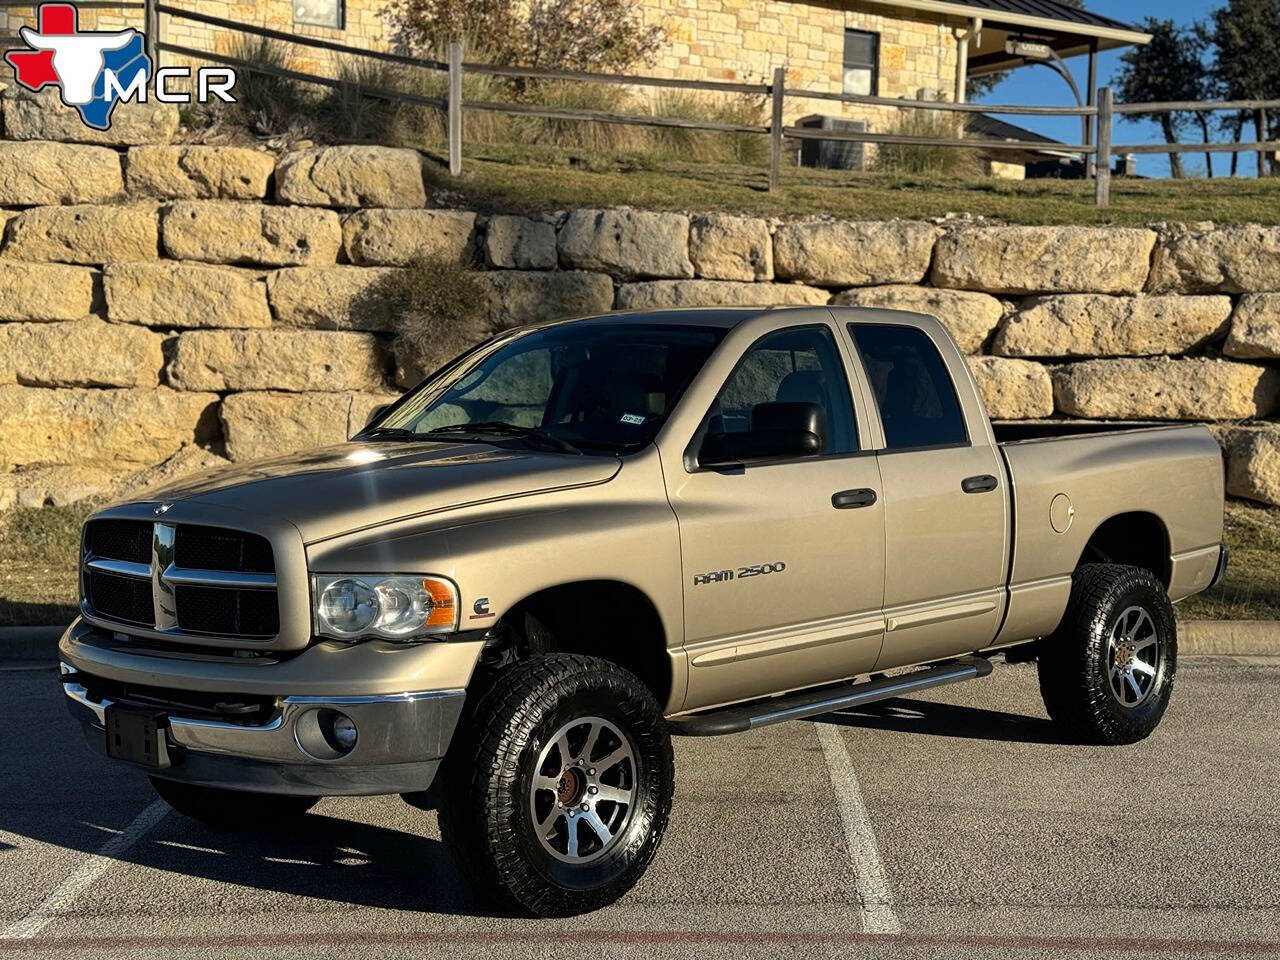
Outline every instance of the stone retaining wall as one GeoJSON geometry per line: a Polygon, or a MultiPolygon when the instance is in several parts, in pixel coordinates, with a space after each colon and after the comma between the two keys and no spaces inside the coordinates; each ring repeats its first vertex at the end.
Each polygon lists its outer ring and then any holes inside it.
{"type": "Polygon", "coordinates": [[[1280,505],[1280,233],[1280,226],[1157,225],[1147,229],[1000,226],[979,222],[780,222],[718,214],[659,213],[627,209],[559,211],[528,218],[441,208],[417,152],[379,147],[330,147],[276,155],[238,147],[168,144],[178,120],[154,104],[118,118],[108,143],[67,143],[43,137],[105,138],[65,123],[61,107],[45,97],[5,95],[0,107],[11,141],[0,142],[0,505],[64,502],[187,471],[342,440],[397,390],[396,316],[387,299],[388,280],[423,253],[455,259],[477,271],[489,328],[612,309],[703,305],[840,304],[895,307],[935,314],[950,328],[967,355],[994,417],[1212,421],[1228,452],[1230,492],[1280,505]]]}

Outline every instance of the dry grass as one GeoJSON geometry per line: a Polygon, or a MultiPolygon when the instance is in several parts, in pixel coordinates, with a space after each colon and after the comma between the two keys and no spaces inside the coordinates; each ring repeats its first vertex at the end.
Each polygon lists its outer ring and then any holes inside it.
{"type": "MultiPolygon", "coordinates": [[[[946,179],[972,178],[980,175],[982,171],[979,154],[973,149],[917,145],[883,144],[877,147],[874,163],[876,171],[889,174],[946,179]]],[[[964,137],[966,120],[965,116],[927,111],[902,111],[898,119],[888,132],[894,135],[930,139],[960,139],[964,137]]]]}
{"type": "Polygon", "coordinates": [[[390,276],[380,293],[393,303],[399,316],[396,355],[401,365],[398,378],[403,385],[411,385],[485,337],[481,305],[485,302],[485,291],[476,276],[459,263],[437,258],[425,258],[390,276]]]}
{"type": "MultiPolygon", "coordinates": [[[[38,509],[14,509],[0,513],[0,625],[27,624],[65,624],[74,616],[76,600],[76,568],[80,526],[92,507],[86,504],[38,509]]],[[[1241,501],[1228,501],[1226,508],[1226,537],[1232,556],[1227,578],[1221,586],[1178,605],[1179,616],[1184,619],[1280,620],[1280,529],[1280,508],[1269,508],[1241,501]]],[[[430,336],[433,326],[426,320],[419,335],[430,336]]]]}
{"type": "MultiPolygon", "coordinates": [[[[762,165],[768,162],[768,142],[763,135],[723,133],[667,127],[663,128],[637,128],[649,142],[647,152],[660,160],[679,160],[688,162],[762,165]]],[[[764,99],[746,95],[735,97],[719,96],[677,91],[661,91],[649,102],[648,111],[654,116],[751,126],[766,124],[764,99]]]]}
{"type": "Polygon", "coordinates": [[[85,503],[66,507],[21,508],[0,512],[0,625],[27,625],[66,624],[75,616],[77,600],[77,571],[80,529],[86,516],[94,509],[94,504],[85,503]]]}
{"type": "Polygon", "coordinates": [[[1280,508],[1269,508],[1243,501],[1227,501],[1225,517],[1225,539],[1232,553],[1224,583],[1212,590],[1188,599],[1178,606],[1179,616],[1185,619],[1243,619],[1280,620],[1280,508]]]}

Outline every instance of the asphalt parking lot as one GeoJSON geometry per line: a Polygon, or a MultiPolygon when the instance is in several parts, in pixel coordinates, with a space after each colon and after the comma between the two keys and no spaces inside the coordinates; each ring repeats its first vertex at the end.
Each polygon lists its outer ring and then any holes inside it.
{"type": "Polygon", "coordinates": [[[1280,660],[1184,659],[1171,712],[1153,739],[1132,748],[1100,749],[1064,742],[1042,712],[1032,667],[1000,665],[990,678],[811,722],[798,722],[731,738],[677,742],[678,788],[671,826],[655,865],[628,899],[606,911],[568,921],[540,922],[492,915],[460,884],[433,817],[392,798],[324,800],[295,830],[222,834],[157,806],[146,780],[91,754],[62,706],[54,671],[0,664],[0,953],[44,957],[257,957],[473,955],[506,957],[999,956],[1280,956],[1280,660]]]}

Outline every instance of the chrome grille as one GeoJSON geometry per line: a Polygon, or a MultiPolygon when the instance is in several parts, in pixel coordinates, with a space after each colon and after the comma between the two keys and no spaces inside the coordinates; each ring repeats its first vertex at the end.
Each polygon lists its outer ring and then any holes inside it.
{"type": "Polygon", "coordinates": [[[264,640],[279,634],[279,614],[273,551],[267,538],[247,532],[215,527],[130,520],[104,519],[90,521],[85,530],[82,564],[84,599],[89,613],[104,620],[170,633],[264,640]]]}

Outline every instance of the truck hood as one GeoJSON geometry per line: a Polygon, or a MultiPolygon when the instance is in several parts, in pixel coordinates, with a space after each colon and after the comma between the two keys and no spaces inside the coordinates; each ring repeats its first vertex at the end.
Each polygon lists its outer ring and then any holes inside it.
{"type": "Polygon", "coordinates": [[[145,499],[205,504],[288,520],[298,528],[307,544],[391,521],[467,505],[606,482],[619,472],[620,461],[615,457],[573,456],[511,449],[476,443],[433,442],[369,442],[349,443],[228,468],[147,491],[145,499]]]}

